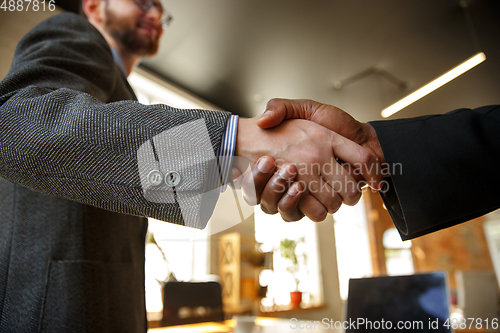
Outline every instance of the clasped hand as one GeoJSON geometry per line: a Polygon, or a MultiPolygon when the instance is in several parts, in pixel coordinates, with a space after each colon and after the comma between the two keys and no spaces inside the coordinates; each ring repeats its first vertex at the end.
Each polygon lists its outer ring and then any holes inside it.
{"type": "Polygon", "coordinates": [[[273,214],[279,212],[286,221],[297,221],[305,215],[314,221],[323,221],[329,213],[335,213],[342,204],[355,205],[361,197],[361,186],[367,184],[375,189],[379,189],[382,182],[379,165],[382,159],[369,147],[362,145],[332,130],[338,129],[342,132],[354,131],[359,138],[361,131],[352,130],[353,124],[360,124],[340,109],[335,108],[334,113],[322,104],[307,100],[270,100],[264,117],[239,120],[235,156],[243,157],[250,162],[252,169],[245,172],[244,168],[233,168],[233,179],[243,174],[236,186],[241,187],[246,201],[252,205],[261,204],[262,209],[267,213],[273,214]],[[342,127],[349,122],[350,128],[342,127]],[[314,122],[319,117],[319,124],[314,122]],[[321,113],[314,115],[320,109],[321,113]]]}

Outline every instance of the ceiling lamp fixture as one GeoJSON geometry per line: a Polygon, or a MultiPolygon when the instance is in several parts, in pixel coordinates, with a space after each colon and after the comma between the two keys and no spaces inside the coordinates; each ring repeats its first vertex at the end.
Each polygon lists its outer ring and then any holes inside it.
{"type": "Polygon", "coordinates": [[[469,70],[486,60],[486,55],[482,52],[480,52],[481,48],[476,33],[469,8],[468,0],[460,0],[458,4],[462,8],[470,35],[472,43],[478,53],[474,56],[438,78],[411,94],[396,103],[385,109],[381,113],[382,117],[386,118],[390,116],[442,86],[469,70]]]}
{"type": "Polygon", "coordinates": [[[471,69],[484,61],[486,58],[485,53],[481,52],[474,56],[451,70],[429,83],[406,97],[385,109],[381,113],[382,117],[386,118],[390,116],[411,104],[435,90],[471,69]]]}

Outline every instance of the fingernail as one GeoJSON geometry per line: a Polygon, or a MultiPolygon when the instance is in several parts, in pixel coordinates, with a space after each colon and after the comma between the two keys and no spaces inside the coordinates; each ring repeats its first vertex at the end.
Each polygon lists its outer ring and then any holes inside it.
{"type": "Polygon", "coordinates": [[[258,163],[257,165],[258,169],[261,173],[268,173],[272,171],[274,166],[267,158],[261,158],[258,163]]]}
{"type": "Polygon", "coordinates": [[[269,110],[266,110],[260,118],[261,119],[263,119],[269,117],[273,115],[273,111],[269,110]]]}
{"type": "Polygon", "coordinates": [[[287,180],[287,179],[291,178],[289,167],[288,165],[283,165],[280,169],[278,173],[278,176],[283,179],[287,180]]]}
{"type": "Polygon", "coordinates": [[[300,192],[299,187],[299,183],[294,183],[289,189],[287,193],[287,194],[291,196],[295,196],[300,192]]]}

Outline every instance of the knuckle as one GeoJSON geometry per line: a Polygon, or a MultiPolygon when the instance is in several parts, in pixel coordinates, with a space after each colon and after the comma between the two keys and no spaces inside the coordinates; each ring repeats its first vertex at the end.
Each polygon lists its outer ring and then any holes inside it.
{"type": "Polygon", "coordinates": [[[354,206],[358,203],[361,198],[361,193],[353,199],[350,203],[345,203],[350,206],[354,206]]]}
{"type": "Polygon", "coordinates": [[[315,222],[319,222],[323,221],[326,217],[328,213],[326,208],[316,199],[311,196],[307,196],[299,202],[299,208],[301,212],[311,220],[315,222]]]}
{"type": "Polygon", "coordinates": [[[262,202],[261,204],[261,208],[263,212],[267,214],[272,215],[276,214],[278,212],[277,209],[274,209],[270,207],[266,204],[262,202]]]}
{"type": "Polygon", "coordinates": [[[343,203],[344,203],[349,206],[354,206],[359,200],[360,195],[355,197],[349,196],[349,198],[344,200],[343,203]]]}
{"type": "Polygon", "coordinates": [[[289,215],[292,215],[297,208],[296,204],[294,201],[290,200],[281,200],[278,204],[278,210],[289,215]]]}
{"type": "Polygon", "coordinates": [[[280,208],[280,205],[278,208],[279,212],[281,215],[283,220],[287,222],[295,222],[300,220],[305,216],[297,209],[295,209],[291,211],[285,211],[280,208]]]}
{"type": "Polygon", "coordinates": [[[329,203],[328,207],[328,213],[332,214],[336,212],[341,207],[342,203],[342,201],[339,195],[335,195],[329,203]]]}
{"type": "MultiPolygon", "coordinates": [[[[336,213],[340,208],[341,207],[341,203],[340,205],[330,212],[328,213],[332,214],[336,213]]],[[[326,215],[325,218],[326,220],[326,215]]]]}
{"type": "Polygon", "coordinates": [[[303,216],[292,216],[282,215],[282,219],[286,222],[295,222],[300,220],[305,216],[301,215],[303,216]]]}
{"type": "Polygon", "coordinates": [[[281,196],[283,193],[287,191],[287,186],[288,182],[286,180],[278,179],[274,179],[270,181],[269,181],[265,188],[266,199],[267,198],[269,199],[268,200],[277,196],[281,196]]]}
{"type": "Polygon", "coordinates": [[[347,189],[347,196],[349,201],[356,201],[356,203],[358,199],[361,194],[357,187],[358,186],[353,186],[347,189]]]}
{"type": "Polygon", "coordinates": [[[310,219],[314,222],[321,222],[325,220],[327,216],[328,212],[325,210],[320,210],[322,211],[317,211],[310,214],[309,219],[310,219]]]}
{"type": "Polygon", "coordinates": [[[375,158],[368,150],[363,148],[364,149],[361,149],[359,154],[360,162],[364,164],[368,164],[373,162],[375,159],[375,158]]]}
{"type": "Polygon", "coordinates": [[[353,186],[352,188],[348,188],[345,195],[344,202],[348,205],[352,206],[356,204],[359,200],[361,196],[361,192],[357,189],[359,188],[353,186]]]}

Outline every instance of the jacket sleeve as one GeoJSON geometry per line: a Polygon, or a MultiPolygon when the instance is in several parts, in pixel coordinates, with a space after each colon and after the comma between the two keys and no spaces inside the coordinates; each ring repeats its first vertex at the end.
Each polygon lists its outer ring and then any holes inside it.
{"type": "Polygon", "coordinates": [[[61,197],[113,211],[158,219],[200,228],[204,227],[217,200],[217,196],[213,179],[218,171],[215,154],[231,113],[205,110],[176,109],[165,105],[144,105],[132,100],[120,100],[134,95],[128,91],[103,37],[84,19],[72,14],[62,14],[43,22],[24,37],[17,47],[15,57],[9,74],[0,84],[0,175],[9,181],[49,195],[61,197]],[[178,178],[174,186],[167,186],[164,176],[173,171],[178,178]],[[154,170],[162,174],[160,185],[147,176],[154,170]]]}
{"type": "Polygon", "coordinates": [[[376,131],[391,174],[386,187],[380,193],[391,216],[403,239],[413,238],[467,221],[500,208],[500,193],[497,188],[496,176],[500,164],[500,106],[487,106],[475,109],[460,109],[444,114],[406,119],[371,122],[376,131]]]}

